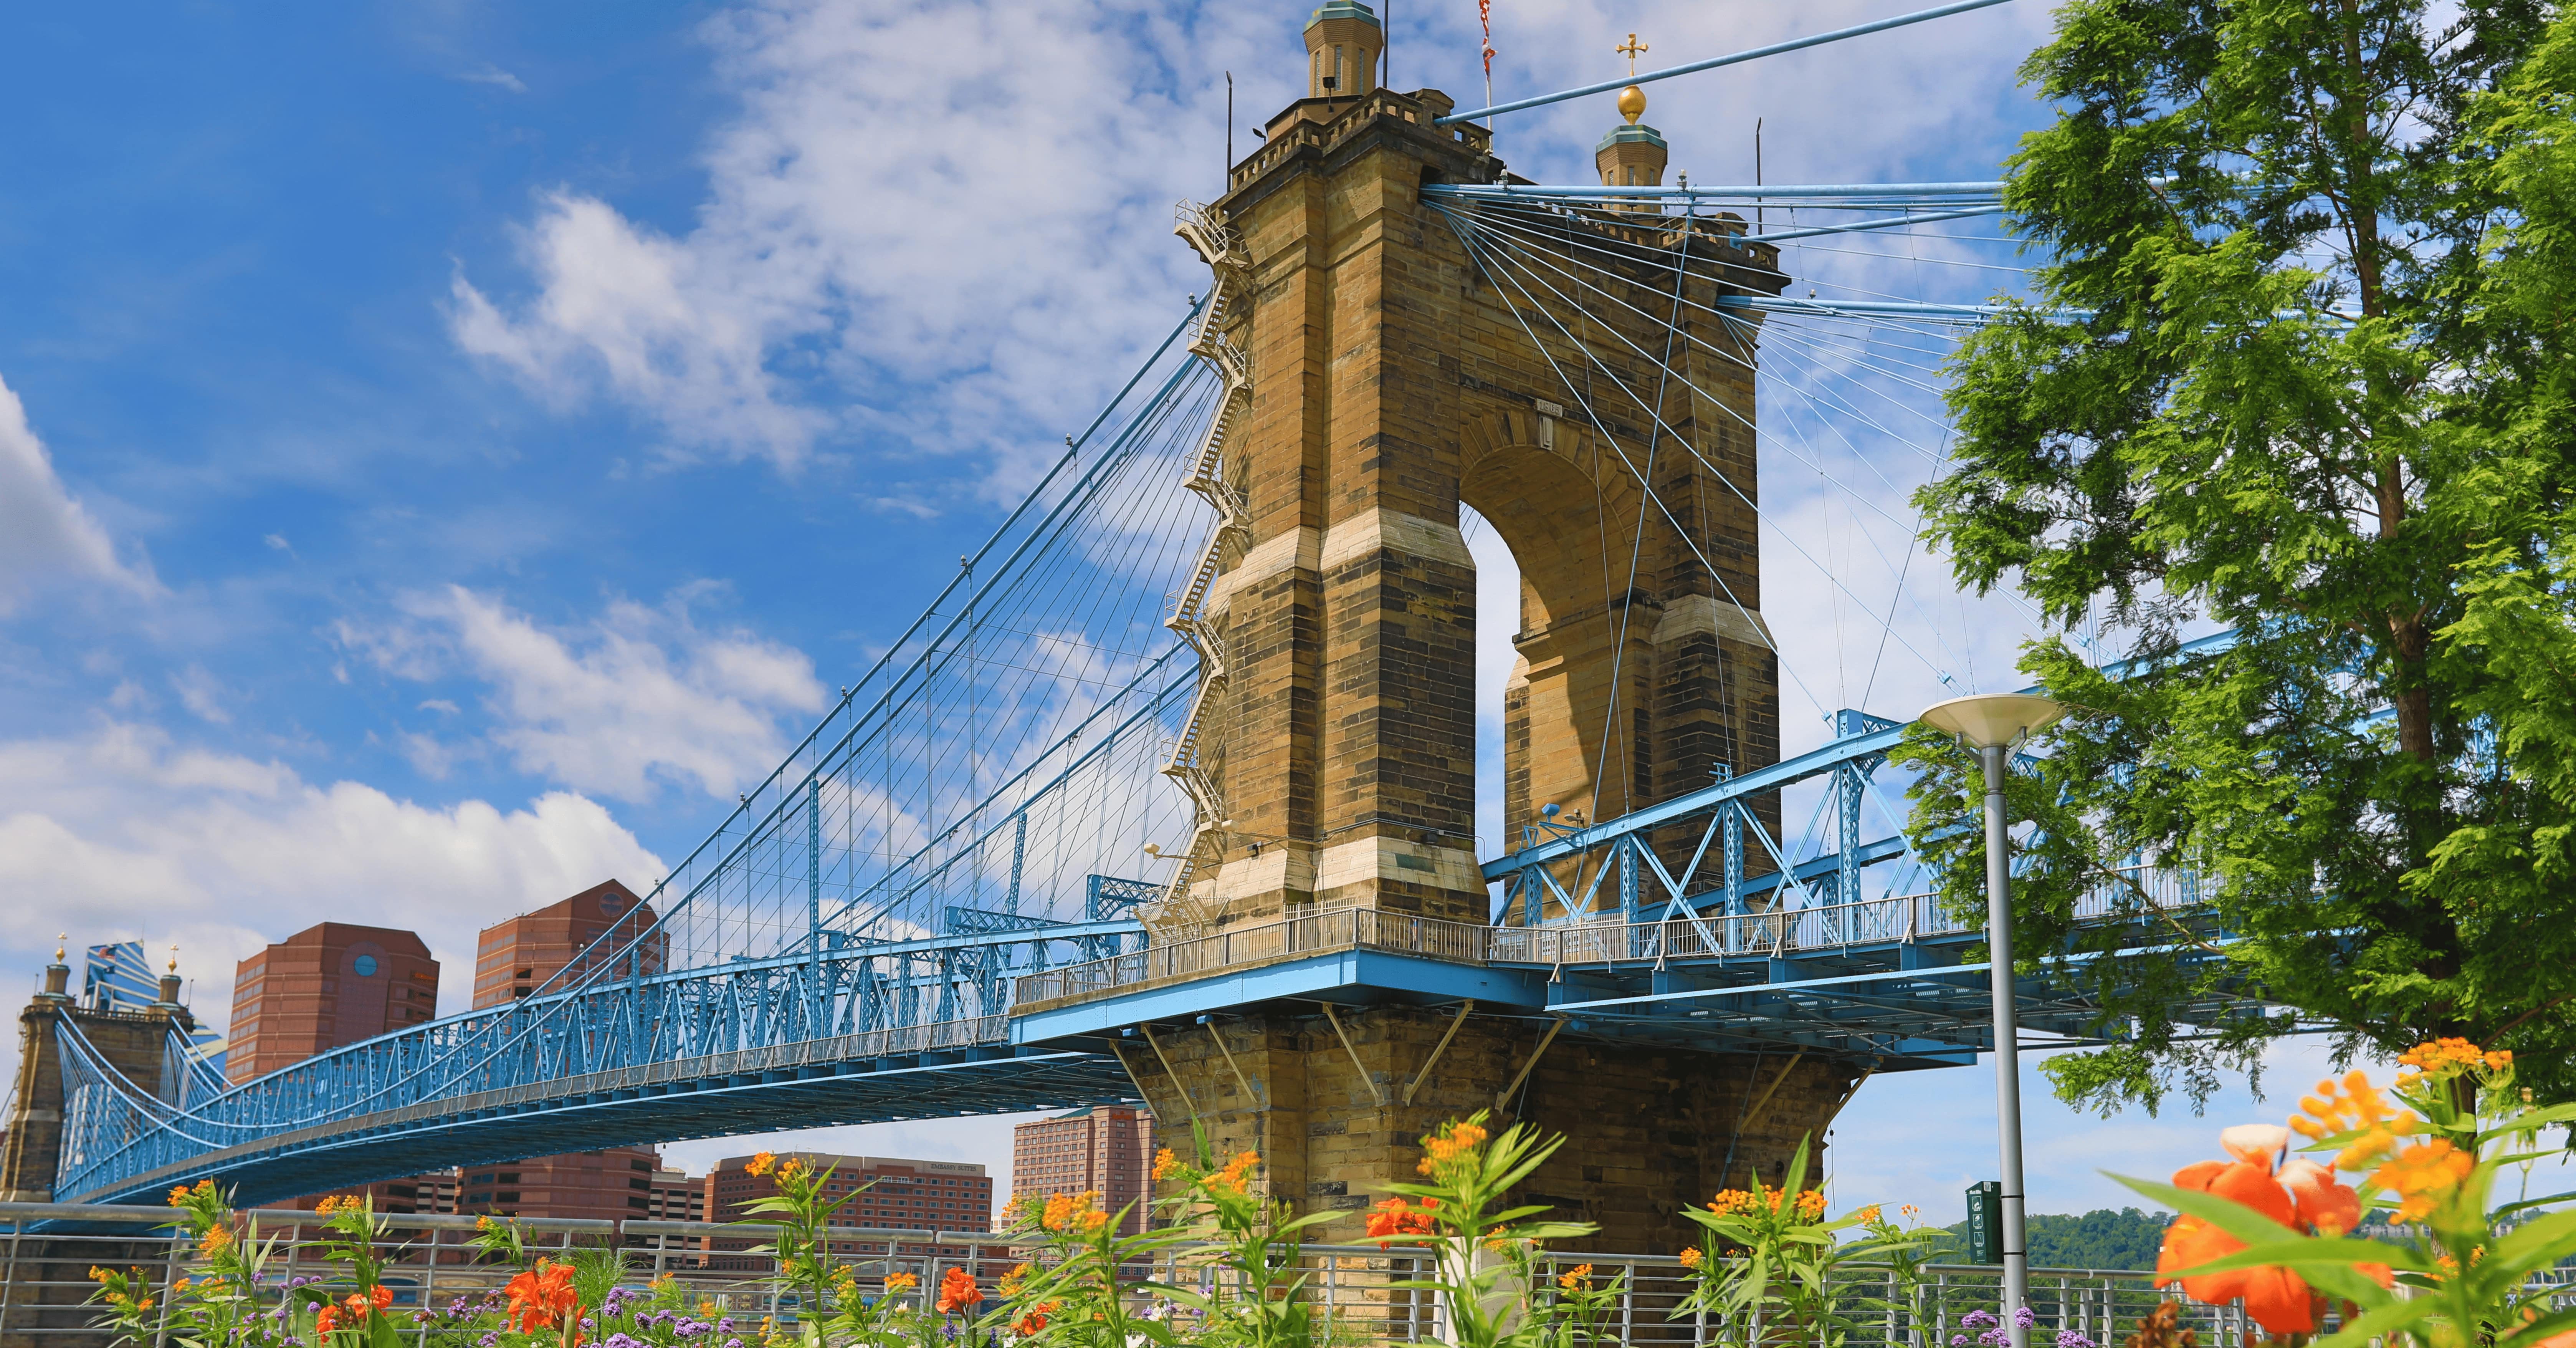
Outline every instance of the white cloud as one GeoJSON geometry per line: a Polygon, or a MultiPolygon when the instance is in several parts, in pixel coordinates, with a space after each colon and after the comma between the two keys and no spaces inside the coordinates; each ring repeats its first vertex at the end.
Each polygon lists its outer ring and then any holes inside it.
{"type": "Polygon", "coordinates": [[[0,948],[30,958],[68,927],[75,943],[134,938],[180,942],[183,971],[209,986],[196,1001],[201,1014],[221,1018],[235,960],[323,919],[375,923],[419,930],[446,967],[442,997],[451,1010],[464,1006],[476,929],[615,876],[642,890],[660,878],[664,865],[594,800],[554,791],[512,811],[475,799],[444,808],[402,800],[358,782],[310,783],[286,765],[186,748],[158,729],[111,721],[86,737],[0,742],[0,889],[14,898],[0,909],[0,948]]]}
{"type": "Polygon", "coordinates": [[[492,85],[514,93],[525,93],[528,87],[520,78],[508,71],[487,63],[478,69],[459,74],[456,78],[464,82],[492,85]]]}
{"type": "Polygon", "coordinates": [[[146,563],[120,563],[106,530],[68,491],[56,472],[48,451],[32,430],[20,398],[0,380],[0,615],[37,589],[73,582],[100,583],[138,595],[148,595],[158,589],[146,563]]]}
{"type": "Polygon", "coordinates": [[[688,229],[666,233],[572,186],[543,195],[520,240],[533,294],[514,302],[460,275],[450,296],[454,338],[564,408],[603,392],[652,416],[682,451],[761,456],[792,467],[835,430],[863,430],[975,449],[1000,448],[1015,425],[1063,423],[1177,318],[1182,293],[1205,285],[1196,260],[1168,234],[1172,202],[1214,188],[1224,107],[1218,66],[1252,28],[1272,47],[1294,26],[1221,8],[1197,16],[1195,33],[1142,6],[962,0],[898,8],[778,0],[724,12],[702,30],[742,108],[704,150],[710,192],[688,229]],[[867,407],[848,415],[822,410],[855,396],[867,407]]]}
{"type": "MultiPolygon", "coordinates": [[[[618,600],[594,623],[569,632],[551,631],[492,597],[453,587],[406,598],[404,621],[371,630],[343,625],[342,643],[396,677],[419,680],[464,673],[492,685],[486,708],[499,722],[489,737],[520,769],[578,789],[630,800],[650,797],[664,782],[685,782],[714,797],[727,796],[772,768],[787,750],[779,716],[820,711],[827,695],[804,654],[739,630],[701,631],[689,615],[687,591],[656,607],[618,600]]],[[[423,772],[440,776],[461,750],[422,736],[406,736],[403,750],[423,772]]]]}
{"type": "Polygon", "coordinates": [[[224,691],[211,674],[201,665],[193,663],[171,676],[169,682],[185,708],[201,719],[214,724],[229,724],[232,717],[219,701],[219,695],[224,691]]]}

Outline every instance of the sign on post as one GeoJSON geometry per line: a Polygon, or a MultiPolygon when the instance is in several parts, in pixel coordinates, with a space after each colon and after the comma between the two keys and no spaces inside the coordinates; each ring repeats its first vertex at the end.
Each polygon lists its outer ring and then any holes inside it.
{"type": "Polygon", "coordinates": [[[1999,1180],[1976,1183],[1967,1189],[1967,1258],[1972,1264],[1999,1265],[2003,1260],[2003,1235],[2001,1227],[2001,1186],[1999,1180]]]}

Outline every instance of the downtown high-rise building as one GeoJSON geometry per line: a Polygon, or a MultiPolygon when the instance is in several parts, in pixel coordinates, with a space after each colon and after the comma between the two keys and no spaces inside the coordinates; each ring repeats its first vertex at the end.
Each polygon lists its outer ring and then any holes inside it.
{"type": "Polygon", "coordinates": [[[1151,1224],[1152,1164],[1157,1147],[1154,1116],[1147,1110],[1125,1106],[1095,1106],[1015,1126],[1012,1189],[1015,1201],[1040,1200],[1055,1194],[1097,1193],[1103,1209],[1111,1214],[1126,1213],[1120,1229],[1133,1235],[1151,1224]]]}
{"type": "Polygon", "coordinates": [[[418,936],[409,931],[326,921],[270,946],[238,963],[229,1025],[226,1076],[236,1084],[334,1049],[435,1018],[440,966],[418,936]]]}

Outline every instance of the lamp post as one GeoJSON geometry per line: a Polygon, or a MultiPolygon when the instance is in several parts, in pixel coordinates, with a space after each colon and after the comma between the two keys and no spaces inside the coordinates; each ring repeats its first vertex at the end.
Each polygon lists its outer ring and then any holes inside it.
{"type": "Polygon", "coordinates": [[[2027,1333],[2014,1314],[2028,1303],[2028,1277],[2021,1116],[2018,1086],[2017,1029],[2009,900],[2009,840],[2004,795],[2006,756],[2014,744],[2064,715],[2064,707],[2050,698],[2027,694],[1989,694],[1946,700],[1925,710],[1919,720],[1977,750],[1983,770],[1991,1000],[1995,1042],[2004,1280],[2002,1314],[2013,1348],[2027,1348],[2027,1333]]]}

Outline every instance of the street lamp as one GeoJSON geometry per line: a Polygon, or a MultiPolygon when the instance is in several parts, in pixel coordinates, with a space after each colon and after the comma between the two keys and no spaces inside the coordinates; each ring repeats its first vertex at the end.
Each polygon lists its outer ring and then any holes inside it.
{"type": "Polygon", "coordinates": [[[2021,1116],[2018,1088],[2017,1037],[2009,899],[2009,841],[2004,796],[2006,757],[2012,746],[2064,715],[2065,707],[2050,698],[2028,694],[1989,694],[1946,700],[1923,711],[1921,722],[1954,736],[1977,751],[1983,768],[1991,998],[1995,1035],[2004,1284],[2002,1313],[2013,1348],[2027,1348],[2027,1331],[2019,1325],[2014,1313],[2027,1304],[2028,1278],[2021,1116]]]}

